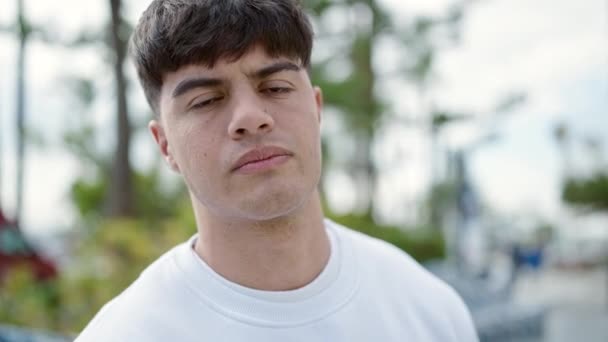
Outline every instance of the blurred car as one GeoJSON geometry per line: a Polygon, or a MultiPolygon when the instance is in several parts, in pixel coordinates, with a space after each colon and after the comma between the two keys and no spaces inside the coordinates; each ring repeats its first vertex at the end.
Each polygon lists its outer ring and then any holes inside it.
{"type": "Polygon", "coordinates": [[[57,267],[52,261],[45,258],[29,244],[16,222],[9,221],[0,209],[0,282],[12,268],[19,266],[24,266],[30,269],[35,278],[40,281],[51,279],[57,276],[57,267]]]}
{"type": "Polygon", "coordinates": [[[544,334],[544,322],[549,308],[541,305],[514,302],[510,285],[500,288],[491,287],[486,278],[472,277],[462,272],[458,268],[446,261],[425,262],[424,266],[432,273],[447,283],[459,294],[470,310],[479,338],[479,342],[515,342],[542,341],[544,334]]]}
{"type": "Polygon", "coordinates": [[[25,328],[7,325],[0,323],[0,342],[65,342],[72,341],[76,338],[62,335],[25,328]]]}

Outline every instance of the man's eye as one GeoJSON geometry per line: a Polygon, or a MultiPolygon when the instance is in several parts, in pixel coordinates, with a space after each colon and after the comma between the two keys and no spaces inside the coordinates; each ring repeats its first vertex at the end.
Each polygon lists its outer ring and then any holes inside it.
{"type": "Polygon", "coordinates": [[[191,106],[191,109],[197,109],[205,107],[213,104],[223,99],[223,97],[215,97],[213,98],[212,98],[202,101],[196,103],[191,106]]]}
{"type": "Polygon", "coordinates": [[[291,88],[283,87],[270,87],[262,89],[262,92],[272,95],[285,94],[291,92],[292,90],[291,88]]]}

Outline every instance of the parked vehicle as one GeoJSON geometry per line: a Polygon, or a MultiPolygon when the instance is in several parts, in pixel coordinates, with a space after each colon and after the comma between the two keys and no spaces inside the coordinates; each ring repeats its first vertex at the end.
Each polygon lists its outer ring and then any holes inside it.
{"type": "Polygon", "coordinates": [[[72,341],[76,338],[73,336],[65,336],[53,333],[40,331],[26,328],[7,325],[0,323],[0,342],[67,342],[72,341]]]}
{"type": "Polygon", "coordinates": [[[42,281],[54,278],[57,274],[57,267],[52,261],[45,258],[29,244],[16,222],[10,221],[3,213],[0,208],[0,283],[10,269],[19,266],[29,267],[37,280],[42,281]]]}
{"type": "Polygon", "coordinates": [[[458,270],[455,266],[443,261],[425,263],[427,269],[453,287],[470,309],[473,321],[476,327],[480,342],[542,341],[544,334],[544,320],[550,308],[541,305],[521,303],[513,300],[510,286],[501,288],[495,288],[489,285],[486,279],[468,276],[458,270]]]}

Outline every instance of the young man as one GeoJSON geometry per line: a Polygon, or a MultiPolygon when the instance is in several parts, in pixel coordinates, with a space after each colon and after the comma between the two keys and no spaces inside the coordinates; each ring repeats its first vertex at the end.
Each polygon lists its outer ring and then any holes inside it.
{"type": "Polygon", "coordinates": [[[182,176],[190,192],[198,230],[191,239],[160,257],[125,291],[105,306],[89,324],[76,341],[398,341],[478,341],[468,311],[458,296],[447,286],[432,276],[406,254],[388,244],[324,220],[317,189],[321,171],[320,128],[322,101],[321,89],[312,86],[308,73],[312,44],[312,26],[295,0],[155,0],[144,13],[133,36],[132,51],[142,86],[156,117],[148,126],[168,166],[182,176]]]}

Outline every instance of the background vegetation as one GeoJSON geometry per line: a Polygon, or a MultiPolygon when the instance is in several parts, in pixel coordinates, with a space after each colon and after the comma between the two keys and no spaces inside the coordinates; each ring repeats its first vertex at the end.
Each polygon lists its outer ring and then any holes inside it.
{"type": "MultiPolygon", "coordinates": [[[[4,34],[13,35],[19,42],[16,88],[19,147],[18,175],[25,174],[26,133],[24,125],[27,99],[26,58],[31,40],[40,40],[52,45],[73,50],[92,48],[99,52],[112,76],[114,94],[103,100],[112,101],[112,115],[116,117],[111,150],[100,148],[98,141],[105,132],[97,131],[90,114],[94,103],[103,96],[95,77],[67,76],[66,83],[72,85],[78,125],[65,132],[64,145],[82,164],[82,173],[71,185],[71,200],[79,215],[75,231],[69,242],[71,258],[55,279],[43,283],[36,281],[25,267],[14,268],[0,283],[0,322],[72,334],[81,330],[101,306],[131,283],[146,266],[160,255],[194,234],[196,228],[184,186],[166,183],[160,161],[144,171],[131,166],[132,137],[145,126],[135,118],[129,90],[137,83],[125,72],[126,46],[133,24],[127,21],[122,14],[128,0],[107,0],[107,24],[101,29],[84,28],[78,37],[67,40],[53,36],[50,29],[29,22],[20,0],[14,24],[1,28],[4,34]]],[[[391,126],[418,127],[428,135],[434,147],[433,164],[447,160],[447,151],[441,149],[438,138],[444,128],[456,122],[476,119],[474,115],[438,107],[430,94],[436,74],[435,62],[444,49],[459,43],[459,30],[473,1],[457,2],[443,14],[433,17],[414,17],[406,22],[398,22],[374,0],[310,0],[303,2],[312,15],[317,31],[317,44],[329,52],[317,58],[313,68],[313,81],[322,87],[329,113],[340,121],[342,138],[324,137],[324,178],[331,169],[344,170],[354,182],[355,204],[349,213],[338,213],[327,203],[327,216],[349,227],[385,240],[404,250],[420,261],[445,257],[445,243],[441,227],[447,213],[458,205],[459,179],[432,173],[432,186],[420,210],[422,219],[416,226],[386,224],[379,219],[374,200],[381,174],[372,149],[385,128],[391,126]],[[387,78],[398,79],[417,89],[422,120],[412,121],[402,117],[378,91],[378,82],[387,78]],[[389,75],[379,74],[374,65],[375,53],[380,40],[390,41],[405,58],[396,63],[389,75]],[[346,142],[354,147],[351,153],[343,154],[338,145],[346,142]],[[347,66],[345,75],[335,75],[336,65],[347,66]],[[336,30],[335,20],[344,22],[336,30]]],[[[563,198],[581,210],[608,211],[608,175],[600,173],[587,178],[567,177],[564,183],[563,198]]],[[[524,94],[514,92],[496,100],[496,113],[502,115],[526,100],[524,94]]],[[[565,126],[556,131],[556,139],[563,143],[566,139],[565,126]]],[[[22,202],[23,184],[21,177],[18,181],[18,203],[22,202]]],[[[16,217],[20,217],[21,204],[18,204],[16,217]]],[[[323,190],[324,204],[329,202],[323,190]]]]}

